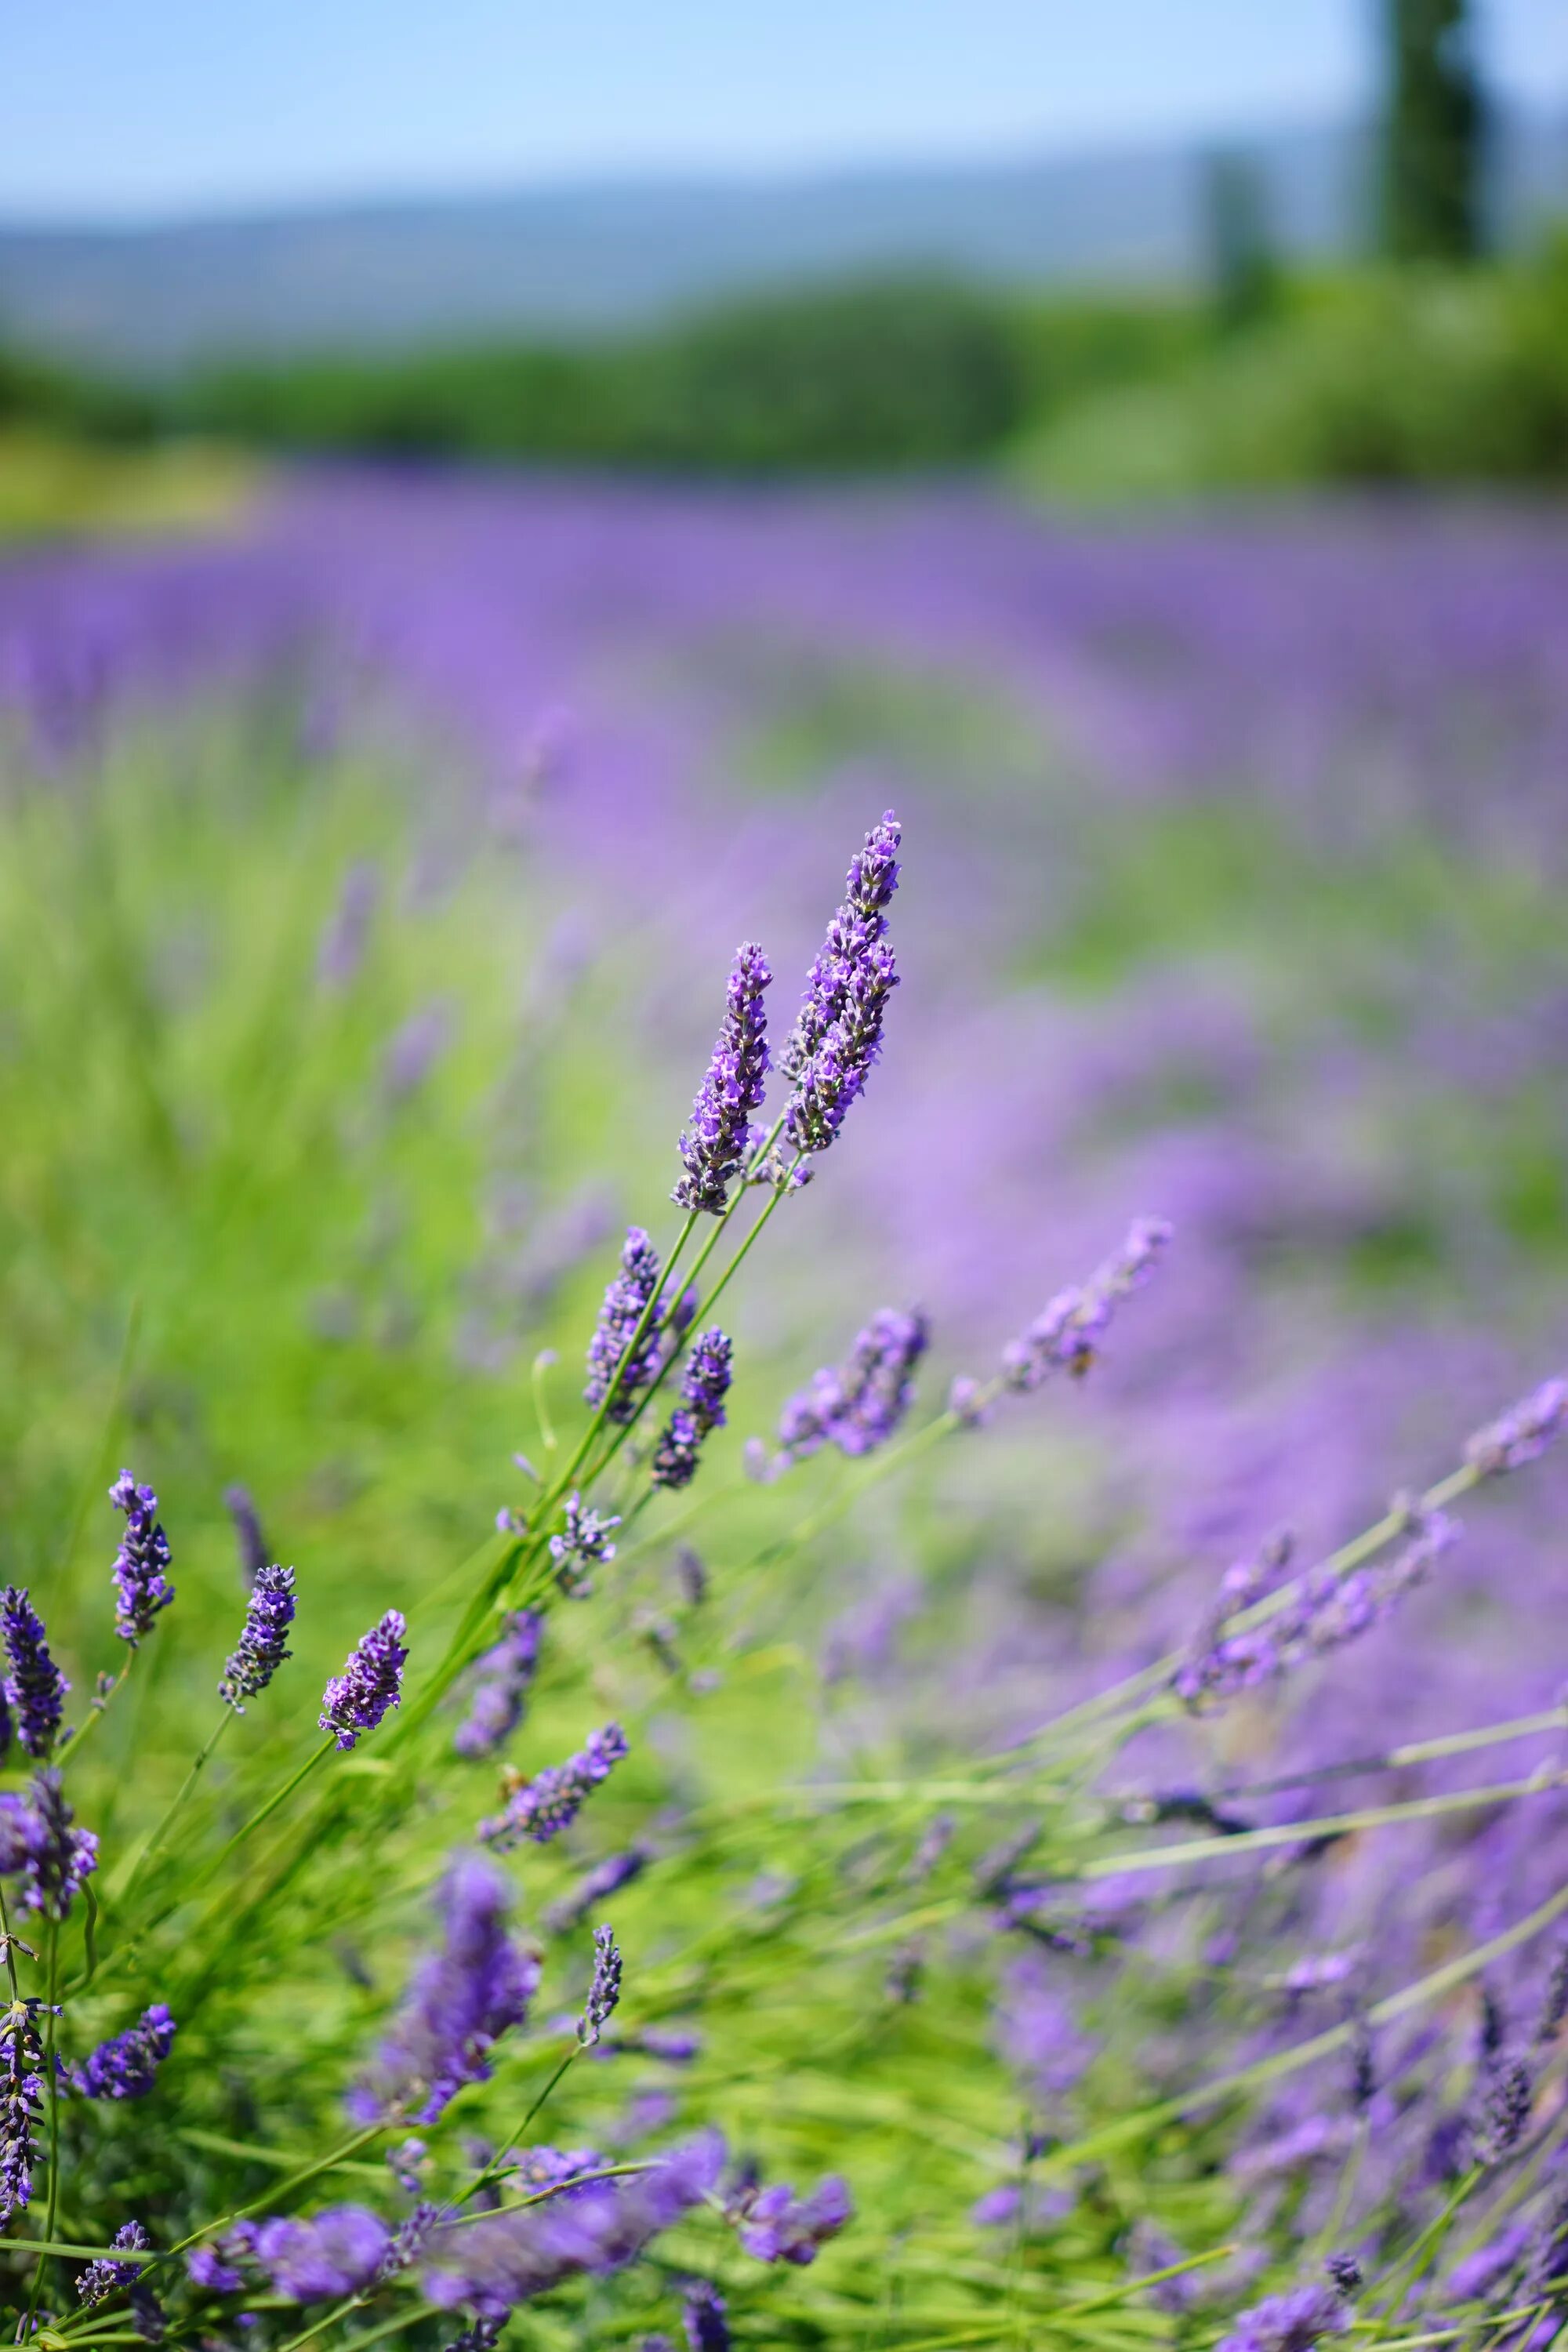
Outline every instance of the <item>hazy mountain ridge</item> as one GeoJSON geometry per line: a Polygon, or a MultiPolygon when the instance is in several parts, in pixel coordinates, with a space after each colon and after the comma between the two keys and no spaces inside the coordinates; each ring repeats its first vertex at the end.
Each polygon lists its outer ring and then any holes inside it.
{"type": "MultiPolygon", "coordinates": [[[[845,274],[941,268],[1013,285],[1190,278],[1202,262],[1202,149],[1177,144],[987,165],[872,170],[767,181],[581,184],[485,197],[397,201],[125,228],[0,226],[0,330],[23,343],[87,362],[160,372],[210,354],[405,345],[504,335],[563,336],[608,331],[742,292],[845,274]]],[[[1268,182],[1277,236],[1288,256],[1320,258],[1353,250],[1362,236],[1373,149],[1364,131],[1315,127],[1232,142],[1255,155],[1268,182]]],[[[1568,214],[1568,114],[1510,120],[1496,139],[1493,205],[1501,234],[1517,236],[1553,211],[1568,214]]]]}

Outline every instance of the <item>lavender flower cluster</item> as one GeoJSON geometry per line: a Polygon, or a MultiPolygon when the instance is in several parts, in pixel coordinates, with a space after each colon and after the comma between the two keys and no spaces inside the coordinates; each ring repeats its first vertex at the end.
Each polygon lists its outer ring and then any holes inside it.
{"type": "Polygon", "coordinates": [[[592,1791],[607,1779],[613,1768],[629,1753],[628,1744],[619,1726],[613,1722],[589,1734],[583,1748],[560,1766],[547,1768],[531,1780],[514,1774],[506,1781],[504,1811],[479,1823],[480,1841],[499,1851],[507,1851],[527,1839],[539,1844],[550,1842],[573,1822],[592,1791]]]}

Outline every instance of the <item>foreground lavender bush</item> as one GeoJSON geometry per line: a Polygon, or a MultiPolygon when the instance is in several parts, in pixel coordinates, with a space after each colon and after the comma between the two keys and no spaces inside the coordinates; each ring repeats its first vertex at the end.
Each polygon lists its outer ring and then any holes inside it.
{"type": "MultiPolygon", "coordinates": [[[[1041,1706],[1027,1735],[961,1744],[942,1721],[875,1711],[898,1611],[837,1630],[869,1715],[857,1727],[837,1666],[763,1718],[756,1692],[813,1671],[779,1613],[858,1498],[944,1453],[982,1480],[994,1427],[1071,1411],[1109,1355],[1136,1360],[1142,1292],[1180,1265],[1181,1235],[1144,1219],[922,1412],[931,1319],[866,1299],[859,1339],[785,1403],[771,1451],[750,1396],[742,1265],[763,1235],[798,1253],[846,1120],[875,1119],[869,1073],[895,1043],[891,927],[901,835],[887,814],[855,855],[769,1095],[763,951],[741,950],[714,1055],[679,1144],[673,1232],[629,1231],[588,1346],[584,1412],[558,1427],[548,1361],[537,1367],[523,1496],[447,1583],[410,1603],[253,1556],[263,1519],[247,1500],[227,1639],[202,1662],[185,1776],[145,1793],[135,1780],[137,1727],[165,1697],[195,1541],[128,1471],[110,1493],[126,1533],[68,1625],[43,1565],[0,1609],[18,1777],[0,1796],[0,1884],[11,1998],[0,2040],[0,2191],[17,2340],[224,2344],[585,2342],[979,2344],[1222,2342],[1237,2352],[1302,2352],[1327,2336],[1535,2344],[1555,2332],[1568,2256],[1560,2148],[1568,1900],[1550,1844],[1563,1710],[1430,1731],[1265,1773],[1263,1706],[1407,1622],[1449,1570],[1463,1496],[1553,1475],[1568,1389],[1552,1380],[1458,1449],[1458,1465],[1324,1558],[1270,1540],[1226,1569],[1169,1651],[1144,1627],[1119,1668],[1041,1706]],[[1499,1744],[1518,1757],[1509,1777],[1474,1781],[1462,1759],[1499,1744]],[[742,1425],[761,1477],[736,1476],[742,1425]]],[[[329,999],[353,987],[352,959],[333,952],[329,999]]],[[[489,1507],[463,1496],[451,1507],[481,1537],[489,1507]]],[[[375,1118],[405,1115],[375,1076],[375,1118]]]]}

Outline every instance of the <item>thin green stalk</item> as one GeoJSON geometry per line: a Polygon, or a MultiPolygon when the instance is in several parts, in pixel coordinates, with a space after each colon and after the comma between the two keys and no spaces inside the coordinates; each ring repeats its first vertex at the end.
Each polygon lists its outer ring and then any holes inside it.
{"type": "Polygon", "coordinates": [[[5,1963],[6,1968],[13,2002],[20,1999],[19,1985],[7,1910],[5,1904],[3,1886],[0,1886],[0,1937],[4,1938],[5,1963]]]}
{"type": "Polygon", "coordinates": [[[503,2139],[499,2151],[453,2202],[452,2210],[465,2203],[507,2168],[508,2151],[514,2149],[580,2053],[581,2044],[574,2041],[514,2131],[503,2139]]]}
{"type": "Polygon", "coordinates": [[[179,1814],[234,1716],[234,1709],[226,1705],[216,1726],[195,1759],[181,1787],[154,1832],[137,1854],[122,1886],[117,1887],[113,1897],[119,1904],[127,1901],[142,1871],[158,1853],[172,1825],[179,1814]]]}
{"type": "Polygon", "coordinates": [[[1419,2234],[1406,2252],[1374,2284],[1374,2291],[1384,2297],[1377,2310],[1371,2310],[1370,2302],[1364,2310],[1363,2320],[1380,2323],[1391,2314],[1394,2305],[1394,2285],[1407,2275],[1413,2284],[1420,2277],[1427,2257],[1456,2212],[1473,2191],[1482,2177],[1482,2168],[1477,2166],[1460,2182],[1437,2214],[1419,2234]]]}
{"type": "Polygon", "coordinates": [[[107,1689],[95,1695],[85,1720],[58,1754],[58,1761],[61,1768],[76,1759],[91,1732],[102,1719],[110,1704],[127,1680],[137,1654],[132,1648],[107,1689]]]}

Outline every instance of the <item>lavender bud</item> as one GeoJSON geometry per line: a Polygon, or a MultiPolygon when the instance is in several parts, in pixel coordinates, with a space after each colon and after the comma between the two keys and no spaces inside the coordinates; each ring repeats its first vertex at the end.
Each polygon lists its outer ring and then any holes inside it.
{"type": "Polygon", "coordinates": [[[268,1563],[257,1571],[244,1624],[237,1649],[229,1657],[217,1693],[237,1714],[245,1712],[243,1701],[260,1694],[268,1685],[279,1665],[291,1654],[286,1640],[295,1614],[294,1570],[268,1563]]]}
{"type": "Polygon", "coordinates": [[[471,1673],[469,1713],[454,1736],[454,1748],[462,1757],[475,1759],[495,1754],[523,1720],[527,1697],[536,1672],[544,1619],[536,1612],[520,1611],[509,1615],[501,1640],[478,1660],[471,1673]]]}
{"type": "Polygon", "coordinates": [[[1346,2300],[1353,2299],[1361,2291],[1363,2282],[1363,2265],[1354,2254],[1345,2251],[1331,2252],[1325,2259],[1324,2267],[1336,2292],[1346,2300]]]}
{"type": "Polygon", "coordinates": [[[409,1653],[404,1643],[405,1620],[400,1611],[391,1610],[363,1637],[349,1656],[342,1674],[327,1682],[319,1727],[334,1734],[340,1750],[353,1749],[362,1734],[374,1729],[391,1708],[400,1704],[402,1671],[409,1653]]]}
{"type": "Polygon", "coordinates": [[[241,1573],[247,1587],[253,1587],[258,1575],[269,1563],[269,1555],[256,1507],[248,1490],[241,1485],[234,1485],[225,1490],[223,1499],[234,1523],[241,1573]]]}
{"type": "Polygon", "coordinates": [[[680,1137],[679,1150],[686,1172],[673,1189],[672,1199],[685,1209],[721,1215],[728,1203],[728,1187],[741,1167],[751,1140],[751,1117],[762,1105],[769,1063],[765,1040],[766,1020],[762,1000],[773,976],[761,949],[748,942],[739,949],[729,983],[727,1011],[707,1072],[694,1103],[690,1126],[680,1137]]]}
{"type": "Polygon", "coordinates": [[[41,1619],[32,1606],[27,1590],[12,1586],[0,1594],[0,1631],[4,1636],[10,1668],[4,1682],[5,1698],[16,1714],[16,1735],[24,1749],[37,1760],[47,1757],[59,1731],[65,1695],[71,1685],[52,1660],[41,1619]]]}
{"type": "Polygon", "coordinates": [[[1560,1948],[1548,1979],[1535,2037],[1538,2043],[1549,2042],[1555,2038],[1568,2014],[1568,1943],[1564,1943],[1560,1948]]]}
{"type": "Polygon", "coordinates": [[[276,2293],[301,2303],[347,2296],[364,2289],[378,2278],[393,2236],[385,2222],[370,2210],[352,2205],[327,2209],[305,2220],[276,2219],[263,2224],[256,2239],[255,2254],[276,2293]]]}
{"type": "Polygon", "coordinates": [[[588,1912],[641,1874],[652,1855],[647,1848],[636,1845],[626,1852],[607,1857],[587,1872],[574,1889],[552,1905],[542,1917],[547,1931],[558,1935],[578,1925],[588,1912]]]}
{"type": "Polygon", "coordinates": [[[43,2108],[45,2053],[37,2021],[45,2005],[37,2000],[16,2000],[0,2015],[0,2221],[6,2221],[29,2203],[37,2130],[43,2108]]]}
{"type": "Polygon", "coordinates": [[[686,1486],[695,1475],[701,1442],[710,1431],[726,1423],[724,1402],[732,1377],[732,1347],[723,1331],[714,1327],[702,1333],[692,1345],[682,1377],[682,1402],[675,1411],[655,1450],[651,1473],[653,1485],[674,1489],[686,1486]]]}
{"type": "Polygon", "coordinates": [[[587,1597],[593,1591],[590,1568],[614,1559],[616,1548],[607,1538],[621,1522],[618,1516],[603,1514],[584,1506],[580,1493],[574,1490],[565,1501],[563,1531],[550,1537],[549,1549],[556,1569],[556,1580],[562,1591],[572,1597],[587,1597]]]}
{"type": "Polygon", "coordinates": [[[1350,2322],[1343,2297],[1331,2286],[1310,2284],[1274,2295],[1239,2315],[1231,2332],[1224,2337],[1217,2352],[1308,2352],[1325,2335],[1343,2333],[1350,2322]]]}
{"type": "MultiPolygon", "coordinates": [[[[92,2261],[75,2281],[81,2304],[90,2308],[106,2299],[112,2292],[137,2283],[141,2264],[100,2257],[92,2261]]],[[[143,2226],[133,2219],[119,2228],[110,2242],[116,2249],[149,2251],[152,2242],[143,2226]]]]}
{"type": "Polygon", "coordinates": [[[864,847],[852,859],[847,878],[845,898],[829,922],[825,940],[809,973],[800,1012],[781,1059],[781,1068],[793,1080],[800,1081],[825,1038],[842,1016],[857,973],[887,930],[886,909],[897,887],[900,870],[896,856],[902,836],[895,814],[889,810],[866,837],[864,847]]]}
{"type": "Polygon", "coordinates": [[[530,1781],[513,1775],[507,1785],[504,1812],[479,1824],[480,1840],[500,1851],[507,1851],[526,1838],[539,1843],[549,1843],[575,1819],[589,1794],[629,1752],[621,1727],[613,1722],[590,1734],[583,1749],[560,1766],[546,1769],[530,1781]]]}
{"type": "Polygon", "coordinates": [[[689,2352],[731,2352],[731,2337],[727,2325],[725,2301],[716,2287],[706,2282],[696,2282],[688,2291],[682,2304],[682,2325],[689,2352]]]}
{"type": "Polygon", "coordinates": [[[675,1574],[684,1600],[691,1607],[700,1606],[708,1596],[708,1576],[706,1567],[700,1554],[689,1547],[682,1545],[676,1552],[674,1565],[675,1574]]]}
{"type": "Polygon", "coordinates": [[[741,2210],[739,2234],[741,2245],[753,2258],[767,2263],[782,2261],[804,2266],[813,2262],[821,2245],[843,2230],[853,2215],[853,2202],[847,2183],[837,2175],[827,2176],[809,2199],[796,2200],[789,2184],[779,2184],[753,2194],[741,2210]]]}
{"type": "Polygon", "coordinates": [[[70,2071],[71,2086],[80,2095],[92,2099],[125,2100],[144,2097],[153,2089],[159,2068],[169,2054],[177,2028],[167,2006],[158,2003],[147,2009],[134,2025],[92,2050],[84,2064],[70,2071]]]}
{"type": "Polygon", "coordinates": [[[1515,2058],[1501,2064],[1493,2076],[1484,2100],[1476,2137],[1477,2160],[1489,2166],[1500,2162],[1518,2145],[1529,2123],[1534,2090],[1529,2068],[1522,2058],[1515,2058]]]}
{"type": "Polygon", "coordinates": [[[1064,1370],[1076,1378],[1085,1375],[1099,1357],[1100,1341],[1118,1305],[1142,1285],[1172,1237],[1172,1227],[1161,1219],[1141,1219],[1132,1225],[1122,1246],[1083,1285],[1061,1291],[1029,1328],[1003,1351],[1002,1372],[1007,1386],[1022,1393],[1037,1389],[1056,1371],[1064,1370]]]}
{"type": "Polygon", "coordinates": [[[151,1632],[156,1615],[173,1601],[175,1592],[164,1574],[172,1559],[167,1537],[157,1519],[158,1497],[150,1486],[137,1485],[129,1470],[123,1469],[109,1493],[111,1505],[125,1515],[127,1524],[112,1569],[117,1593],[116,1633],[134,1648],[151,1632]]]}
{"type": "Polygon", "coordinates": [[[883,1308],[858,1338],[849,1360],[843,1368],[819,1370],[809,1387],[788,1401],[780,1418],[779,1435],[788,1463],[806,1458],[829,1443],[852,1458],[870,1453],[894,1434],[913,1400],[913,1373],[929,1343],[929,1328],[923,1315],[883,1308]]]}
{"type": "Polygon", "coordinates": [[[593,1931],[595,1955],[594,1972],[584,2011],[576,2031],[580,2048],[594,2048],[600,2041],[602,2030],[618,2005],[621,1990],[622,1959],[611,1928],[606,1923],[593,1931]]]}
{"type": "Polygon", "coordinates": [[[244,2273],[227,2261],[216,2246],[202,2245],[190,2250],[185,2258],[187,2276],[193,2285],[205,2293],[222,2294],[238,2291],[245,2284],[244,2273]]]}
{"type": "Polygon", "coordinates": [[[1538,1459],[1559,1432],[1568,1412],[1568,1379],[1550,1379],[1502,1415],[1473,1435],[1463,1449],[1465,1461],[1483,1476],[1502,1475],[1538,1459]]]}
{"type": "Polygon", "coordinates": [[[659,1259],[647,1232],[631,1226],[622,1251],[621,1270],[606,1288],[597,1325],[587,1352],[588,1379],[584,1391],[584,1401],[595,1408],[608,1402],[607,1419],[617,1423],[628,1423],[636,1412],[637,1392],[652,1374],[657,1354],[657,1315],[652,1315],[634,1356],[627,1354],[636,1330],[659,1287],[659,1259]]]}

